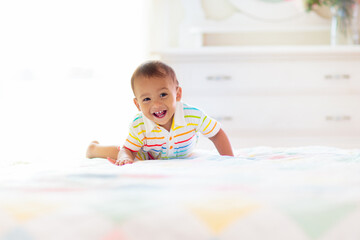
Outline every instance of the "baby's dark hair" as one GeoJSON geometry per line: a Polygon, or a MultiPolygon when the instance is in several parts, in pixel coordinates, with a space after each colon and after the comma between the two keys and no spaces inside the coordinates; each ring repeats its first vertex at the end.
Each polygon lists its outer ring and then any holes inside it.
{"type": "Polygon", "coordinates": [[[134,82],[136,78],[141,77],[148,77],[146,78],[154,77],[158,77],[163,78],[169,75],[176,85],[177,87],[179,84],[176,75],[173,69],[169,66],[161,61],[152,60],[150,61],[144,62],[144,63],[137,67],[137,68],[134,72],[131,78],[131,86],[134,93],[134,82]]]}

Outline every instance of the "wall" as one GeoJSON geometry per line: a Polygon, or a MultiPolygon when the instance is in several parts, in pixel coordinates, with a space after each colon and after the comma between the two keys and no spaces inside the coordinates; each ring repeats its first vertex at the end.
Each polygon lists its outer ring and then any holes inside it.
{"type": "Polygon", "coordinates": [[[150,39],[149,46],[150,50],[167,48],[170,47],[177,47],[179,44],[179,29],[184,17],[184,8],[181,0],[151,0],[149,15],[150,39]]]}
{"type": "MultiPolygon", "coordinates": [[[[203,33],[202,45],[210,46],[259,45],[326,45],[330,43],[329,36],[330,25],[329,12],[329,8],[320,8],[313,12],[308,13],[304,12],[295,17],[284,18],[283,20],[274,20],[268,21],[252,16],[246,9],[239,9],[229,0],[152,0],[153,4],[152,17],[151,43],[150,48],[154,51],[161,49],[181,47],[193,47],[199,45],[195,43],[182,43],[182,34],[187,42],[197,31],[203,33]],[[196,10],[197,5],[201,7],[203,12],[196,10]]],[[[293,0],[295,7],[301,9],[303,4],[302,0],[293,0]]],[[[268,11],[265,9],[258,9],[264,12],[268,11]]]]}

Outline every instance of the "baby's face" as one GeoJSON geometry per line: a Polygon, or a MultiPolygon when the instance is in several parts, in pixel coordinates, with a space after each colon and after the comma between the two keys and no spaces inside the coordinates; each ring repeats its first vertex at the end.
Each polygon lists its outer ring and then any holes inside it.
{"type": "Polygon", "coordinates": [[[163,78],[159,77],[153,77],[149,78],[145,77],[139,77],[135,79],[134,84],[134,89],[135,97],[134,101],[138,109],[149,119],[153,121],[163,127],[169,131],[171,126],[176,107],[176,102],[181,100],[181,88],[176,85],[171,77],[167,76],[163,78]]]}

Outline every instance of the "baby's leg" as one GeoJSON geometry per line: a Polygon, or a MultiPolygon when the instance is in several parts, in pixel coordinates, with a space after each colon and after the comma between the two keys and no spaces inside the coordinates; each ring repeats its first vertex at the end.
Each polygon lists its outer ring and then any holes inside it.
{"type": "Polygon", "coordinates": [[[86,157],[89,158],[105,158],[105,159],[109,157],[113,159],[117,159],[118,153],[119,151],[117,146],[103,146],[98,143],[100,142],[94,141],[92,142],[91,142],[87,149],[86,153],[86,157]]]}

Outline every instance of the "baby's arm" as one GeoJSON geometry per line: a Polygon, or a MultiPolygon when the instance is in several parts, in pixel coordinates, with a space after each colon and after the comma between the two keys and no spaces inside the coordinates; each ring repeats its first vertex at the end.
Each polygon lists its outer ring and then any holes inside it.
{"type": "Polygon", "coordinates": [[[100,145],[99,142],[95,141],[94,141],[92,142],[91,142],[87,149],[86,153],[86,157],[89,158],[109,158],[116,159],[118,155],[119,151],[117,146],[104,145],[100,145]]]}
{"type": "Polygon", "coordinates": [[[218,151],[220,155],[233,156],[234,156],[233,152],[229,139],[226,134],[221,128],[216,135],[210,138],[209,138],[214,144],[218,151]]]}
{"type": "Polygon", "coordinates": [[[127,164],[131,164],[133,163],[136,156],[137,152],[133,152],[128,149],[124,147],[122,148],[121,148],[118,154],[117,159],[118,160],[111,159],[113,158],[108,158],[109,161],[114,164],[120,166],[127,164]]]}

